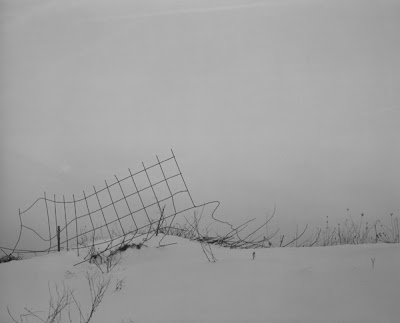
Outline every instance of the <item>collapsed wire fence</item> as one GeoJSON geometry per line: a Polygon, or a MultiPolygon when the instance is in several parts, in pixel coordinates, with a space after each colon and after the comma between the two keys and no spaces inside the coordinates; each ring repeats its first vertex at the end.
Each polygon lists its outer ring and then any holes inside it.
{"type": "Polygon", "coordinates": [[[68,250],[75,249],[79,252],[83,242],[90,236],[93,240],[93,245],[106,243],[110,245],[115,240],[127,237],[136,238],[148,234],[152,230],[158,230],[161,218],[163,223],[170,222],[165,227],[172,228],[178,217],[199,207],[214,205],[211,216],[213,216],[220,203],[216,201],[195,205],[173,151],[171,149],[171,156],[161,160],[156,156],[157,162],[147,167],[142,161],[143,169],[133,174],[129,168],[129,175],[123,178],[118,178],[115,174],[113,183],[105,182],[104,187],[97,189],[93,185],[93,193],[87,194],[84,190],[80,199],[73,194],[71,199],[62,198],[55,195],[51,198],[44,193],[43,197],[39,198],[25,210],[19,210],[20,229],[17,244],[12,248],[0,248],[6,254],[5,250],[12,251],[7,255],[22,254],[49,253],[64,248],[68,250]],[[25,244],[35,245],[35,248],[17,247],[25,244]],[[98,242],[94,241],[96,236],[102,237],[98,242]],[[30,238],[23,240],[30,234],[30,238]],[[36,239],[34,243],[32,236],[36,239]]]}
{"type": "Polygon", "coordinates": [[[11,260],[14,254],[28,254],[48,253],[64,249],[77,251],[88,246],[107,245],[100,253],[116,247],[115,241],[119,243],[145,236],[144,241],[148,241],[148,237],[160,232],[166,235],[177,235],[209,245],[213,244],[231,248],[253,248],[266,247],[265,243],[276,235],[277,231],[267,237],[263,234],[256,237],[253,236],[266,226],[275,214],[243,238],[240,235],[255,218],[235,227],[230,223],[216,218],[214,214],[220,204],[219,200],[196,205],[189,191],[175,155],[171,149],[171,156],[161,160],[156,156],[157,162],[147,167],[142,161],[142,169],[134,173],[129,169],[129,175],[123,178],[114,175],[115,180],[111,183],[104,181],[105,185],[99,189],[93,186],[93,193],[82,192],[83,197],[78,198],[72,193],[72,198],[66,199],[65,195],[48,197],[46,193],[23,211],[19,210],[20,229],[18,238],[14,248],[0,247],[1,251],[11,260]],[[200,230],[200,222],[206,206],[210,206],[209,212],[211,221],[204,230],[200,230]],[[222,225],[227,233],[223,235],[209,228],[216,223],[222,225]],[[199,217],[196,212],[197,208],[202,210],[199,217]],[[193,211],[192,219],[188,216],[193,211]]]}
{"type": "Polygon", "coordinates": [[[208,245],[212,244],[224,247],[241,249],[296,246],[332,245],[345,243],[392,242],[399,243],[399,218],[391,216],[391,227],[385,226],[379,221],[362,231],[361,222],[357,225],[352,221],[344,230],[318,229],[315,235],[299,242],[307,230],[307,225],[292,238],[287,238],[283,235],[278,236],[279,229],[268,232],[268,225],[275,214],[275,207],[271,216],[267,215],[264,222],[253,229],[249,227],[256,217],[236,226],[213,216],[221,202],[214,201],[196,205],[189,191],[173,150],[170,156],[163,159],[156,156],[156,162],[147,167],[142,161],[142,169],[133,174],[129,168],[129,175],[123,178],[115,176],[112,183],[105,181],[104,186],[97,190],[94,185],[91,193],[82,192],[83,197],[79,198],[74,195],[68,200],[64,195],[48,197],[46,193],[23,211],[19,210],[20,227],[17,242],[13,248],[0,247],[5,256],[0,258],[0,263],[20,258],[20,254],[50,253],[61,249],[76,250],[89,246],[107,245],[105,250],[115,248],[116,244],[142,237],[144,241],[160,232],[166,235],[175,235],[204,243],[208,245]],[[199,223],[202,219],[204,211],[207,206],[210,221],[202,230],[199,223]],[[215,223],[220,225],[226,230],[224,234],[214,228],[215,223]],[[374,228],[374,238],[368,235],[374,228]],[[201,209],[201,214],[197,215],[197,209],[201,209]]]}

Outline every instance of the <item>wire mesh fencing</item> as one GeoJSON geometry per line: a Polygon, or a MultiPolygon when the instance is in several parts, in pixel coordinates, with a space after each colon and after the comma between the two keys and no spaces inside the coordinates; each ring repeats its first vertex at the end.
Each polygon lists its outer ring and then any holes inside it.
{"type": "Polygon", "coordinates": [[[200,206],[216,203],[213,214],[220,202],[210,202],[199,205],[195,205],[173,151],[171,149],[171,156],[161,160],[156,156],[157,162],[149,166],[142,163],[142,169],[134,173],[129,169],[129,173],[126,177],[120,178],[115,175],[112,182],[105,181],[103,186],[99,188],[93,187],[93,191],[67,197],[54,195],[49,196],[45,193],[24,211],[19,210],[20,228],[18,240],[14,248],[0,248],[16,253],[39,253],[56,251],[62,249],[78,249],[89,239],[93,239],[97,236],[101,236],[103,243],[112,241],[128,235],[138,237],[156,228],[160,221],[160,214],[167,227],[173,227],[174,221],[178,221],[179,216],[200,206]]]}

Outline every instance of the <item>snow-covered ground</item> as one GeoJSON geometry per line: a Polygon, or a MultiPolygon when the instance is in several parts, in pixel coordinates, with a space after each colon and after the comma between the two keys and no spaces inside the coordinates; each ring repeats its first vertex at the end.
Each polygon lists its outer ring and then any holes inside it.
{"type": "MultiPolygon", "coordinates": [[[[157,321],[180,322],[226,322],[230,321],[273,322],[400,322],[400,281],[399,277],[400,261],[400,246],[384,244],[328,247],[256,249],[255,261],[252,257],[253,250],[236,250],[212,247],[218,262],[208,262],[202,251],[200,244],[176,237],[167,236],[162,243],[177,243],[166,247],[158,248],[158,238],[154,237],[147,245],[139,250],[129,249],[122,253],[122,260],[106,277],[112,276],[109,287],[91,322],[152,322],[157,321]]],[[[74,266],[84,258],[85,252],[81,251],[80,257],[73,251],[38,256],[30,259],[0,264],[0,322],[11,322],[7,309],[19,320],[19,314],[27,313],[24,307],[44,316],[47,312],[49,299],[49,286],[56,300],[55,286],[72,290],[84,313],[89,312],[90,296],[85,273],[95,274],[98,270],[95,264],[84,263],[74,266]]]]}

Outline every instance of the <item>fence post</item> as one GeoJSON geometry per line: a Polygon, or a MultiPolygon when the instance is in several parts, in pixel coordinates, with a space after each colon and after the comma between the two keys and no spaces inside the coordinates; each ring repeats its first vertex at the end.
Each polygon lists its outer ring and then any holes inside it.
{"type": "Polygon", "coordinates": [[[60,226],[57,226],[57,236],[58,248],[58,252],[60,252],[60,226]]]}

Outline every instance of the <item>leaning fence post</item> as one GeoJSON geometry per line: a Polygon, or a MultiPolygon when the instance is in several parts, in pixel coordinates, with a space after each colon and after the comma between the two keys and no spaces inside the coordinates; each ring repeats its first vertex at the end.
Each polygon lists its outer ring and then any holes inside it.
{"type": "Polygon", "coordinates": [[[58,252],[60,252],[60,226],[57,226],[57,236],[58,248],[58,252]]]}

